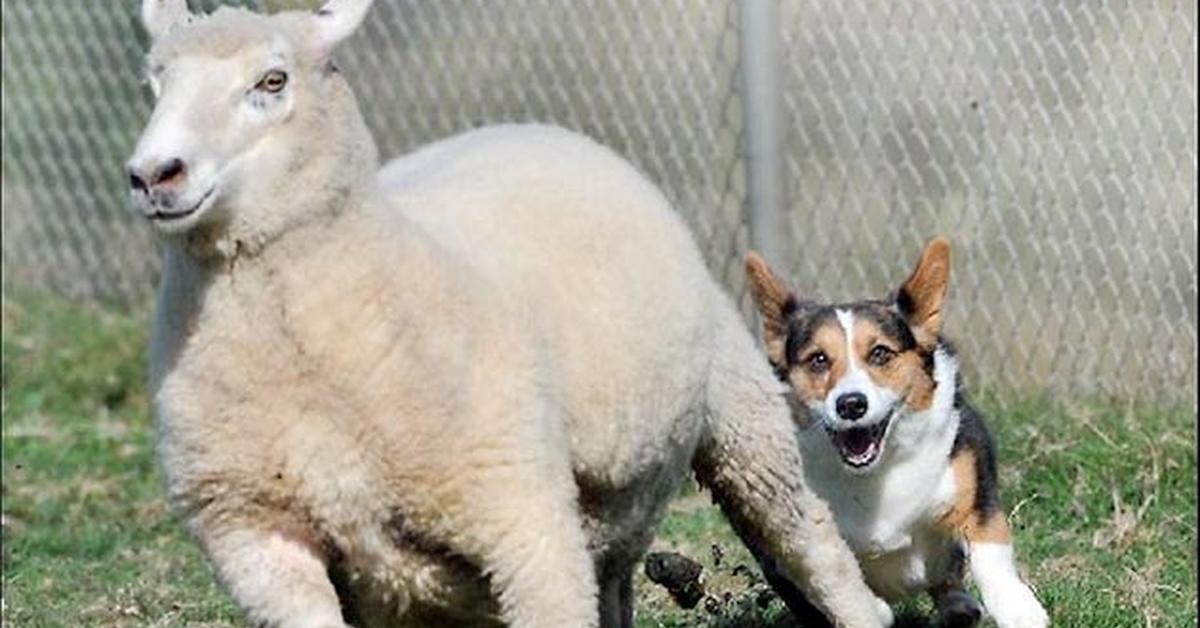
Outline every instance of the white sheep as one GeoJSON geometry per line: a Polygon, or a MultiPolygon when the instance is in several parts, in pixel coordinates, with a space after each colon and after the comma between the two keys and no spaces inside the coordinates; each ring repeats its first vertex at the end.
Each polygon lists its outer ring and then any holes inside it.
{"type": "Polygon", "coordinates": [[[231,8],[193,17],[182,0],[143,0],[143,19],[154,40],[147,69],[158,103],[128,165],[134,203],[164,236],[164,268],[151,351],[151,384],[168,495],[250,621],[267,626],[496,625],[539,627],[632,625],[631,574],[668,502],[691,469],[711,491],[744,538],[842,626],[890,624],[891,611],[868,590],[825,505],[804,486],[794,431],[780,387],[730,301],[712,280],[684,226],[657,189],[619,157],[582,136],[543,126],[505,126],[475,131],[430,146],[379,171],[375,148],[348,85],[329,61],[331,52],[362,21],[370,0],[334,0],[315,13],[289,12],[268,16],[231,8]]]}

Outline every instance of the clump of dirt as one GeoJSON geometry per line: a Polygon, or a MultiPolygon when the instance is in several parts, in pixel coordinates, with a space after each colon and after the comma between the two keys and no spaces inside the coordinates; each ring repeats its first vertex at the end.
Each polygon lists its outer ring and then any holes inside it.
{"type": "Polygon", "coordinates": [[[732,628],[761,628],[765,617],[774,615],[767,610],[779,599],[777,595],[762,579],[757,569],[744,563],[727,561],[725,549],[714,543],[711,547],[711,574],[705,574],[705,567],[699,562],[673,550],[649,553],[644,562],[644,570],[648,579],[666,589],[677,605],[689,610],[699,607],[706,613],[720,619],[720,625],[732,628]]]}
{"type": "Polygon", "coordinates": [[[644,571],[647,578],[665,588],[677,604],[684,609],[694,608],[705,595],[703,577],[703,567],[697,562],[676,552],[656,552],[648,554],[644,562],[644,571]]]}

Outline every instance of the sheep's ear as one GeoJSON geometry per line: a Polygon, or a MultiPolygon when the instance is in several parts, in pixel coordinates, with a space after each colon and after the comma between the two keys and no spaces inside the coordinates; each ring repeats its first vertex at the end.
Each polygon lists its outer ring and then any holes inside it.
{"type": "Polygon", "coordinates": [[[330,53],[342,41],[351,35],[361,23],[372,4],[373,0],[330,0],[315,12],[317,39],[314,46],[323,53],[330,53]]]}
{"type": "Polygon", "coordinates": [[[915,269],[897,292],[896,305],[899,310],[906,318],[919,344],[926,346],[931,346],[936,343],[941,328],[943,303],[947,292],[951,265],[951,248],[948,240],[943,237],[936,237],[927,244],[915,269]]]}
{"type": "Polygon", "coordinates": [[[187,6],[186,0],[143,0],[141,12],[142,22],[152,39],[158,39],[177,26],[190,22],[193,18],[187,6]]]}
{"type": "Polygon", "coordinates": [[[745,266],[753,301],[761,316],[764,335],[764,343],[770,361],[777,368],[784,366],[784,352],[786,343],[788,318],[797,307],[797,299],[780,278],[776,276],[764,259],[752,250],[746,255],[745,266]]]}

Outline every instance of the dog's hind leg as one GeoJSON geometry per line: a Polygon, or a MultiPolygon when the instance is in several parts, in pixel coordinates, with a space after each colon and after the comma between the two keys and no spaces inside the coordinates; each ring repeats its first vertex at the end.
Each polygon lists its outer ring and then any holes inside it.
{"type": "Polygon", "coordinates": [[[943,582],[930,588],[928,592],[933,600],[939,617],[939,625],[945,628],[971,628],[977,625],[984,611],[977,600],[968,593],[963,585],[963,579],[965,571],[965,556],[962,546],[956,542],[950,546],[949,568],[943,582]]]}
{"type": "Polygon", "coordinates": [[[982,606],[960,585],[956,586],[944,585],[930,590],[930,594],[934,601],[939,619],[939,625],[945,628],[971,628],[977,625],[982,616],[982,606]]]}
{"type": "Polygon", "coordinates": [[[889,626],[892,621],[891,609],[865,585],[858,563],[840,535],[827,504],[804,484],[796,431],[781,387],[732,307],[718,331],[714,362],[707,388],[708,427],[693,463],[698,479],[708,488],[741,539],[760,556],[769,556],[776,562],[781,576],[792,583],[838,627],[889,626]]]}

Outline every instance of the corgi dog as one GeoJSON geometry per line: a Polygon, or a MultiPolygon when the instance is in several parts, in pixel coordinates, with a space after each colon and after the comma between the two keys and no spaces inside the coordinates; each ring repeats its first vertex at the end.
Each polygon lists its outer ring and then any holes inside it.
{"type": "MultiPolygon", "coordinates": [[[[825,305],[797,297],[755,252],[747,256],[746,269],[754,302],[761,315],[766,351],[778,377],[787,385],[797,415],[805,474],[812,488],[827,500],[842,534],[858,558],[868,583],[881,597],[891,600],[922,590],[931,594],[943,626],[974,626],[986,611],[1000,628],[1043,628],[1049,617],[1029,587],[1019,577],[1014,558],[1011,530],[999,500],[994,446],[982,418],[965,400],[954,351],[940,333],[951,265],[949,241],[937,237],[926,246],[914,271],[891,298],[825,305]],[[983,608],[966,590],[962,581],[969,570],[981,593],[983,608]]],[[[795,613],[806,615],[807,603],[790,585],[767,572],[767,577],[795,613]]]]}

